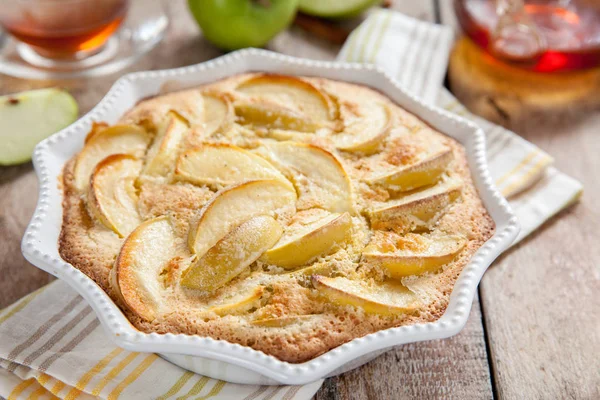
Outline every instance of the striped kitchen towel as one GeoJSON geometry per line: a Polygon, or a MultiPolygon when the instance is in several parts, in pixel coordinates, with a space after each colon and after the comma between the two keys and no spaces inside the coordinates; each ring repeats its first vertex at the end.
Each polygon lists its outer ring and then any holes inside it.
{"type": "Polygon", "coordinates": [[[93,311],[80,296],[62,281],[56,281],[23,298],[0,312],[0,396],[9,400],[22,399],[90,399],[99,397],[105,399],[190,399],[273,400],[310,399],[322,384],[322,380],[303,386],[265,386],[232,384],[198,375],[171,364],[156,355],[131,352],[116,347],[101,328],[93,311]]]}
{"type": "MultiPolygon", "coordinates": [[[[54,282],[0,312],[0,396],[10,399],[45,398],[82,399],[95,397],[133,399],[309,399],[318,389],[323,381],[301,386],[250,386],[231,384],[197,375],[170,364],[153,354],[132,353],[118,348],[106,337],[91,309],[75,292],[62,282],[54,282]]],[[[350,37],[340,53],[339,60],[378,64],[399,80],[407,89],[446,109],[476,121],[485,130],[491,172],[503,194],[508,197],[522,227],[518,241],[556,213],[578,199],[582,190],[581,184],[555,169],[550,156],[513,133],[470,114],[442,86],[452,39],[452,30],[416,20],[391,11],[378,11],[369,17],[350,37]]]]}
{"type": "Polygon", "coordinates": [[[508,199],[522,227],[515,244],[561,210],[578,200],[583,189],[579,182],[552,167],[553,159],[539,148],[510,131],[471,114],[442,86],[453,41],[453,30],[449,27],[423,22],[391,10],[378,10],[368,17],[350,36],[338,56],[339,61],[370,63],[376,64],[389,73],[409,91],[432,103],[476,122],[486,134],[488,160],[491,174],[502,194],[508,199]]]}

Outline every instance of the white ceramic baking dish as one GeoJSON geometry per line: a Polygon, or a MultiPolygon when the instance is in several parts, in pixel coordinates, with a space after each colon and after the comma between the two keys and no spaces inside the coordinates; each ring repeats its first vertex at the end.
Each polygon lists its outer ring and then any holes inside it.
{"type": "Polygon", "coordinates": [[[458,333],[466,323],[478,283],[491,262],[512,243],[520,229],[507,203],[494,187],[486,164],[484,134],[476,125],[444,110],[430,106],[404,91],[393,78],[372,65],[325,62],[295,58],[262,50],[249,49],[235,52],[201,64],[175,69],[132,73],[120,78],[96,107],[77,122],[40,143],[35,149],[33,160],[40,184],[38,205],[22,241],[23,255],[33,264],[67,282],[84,297],[94,310],[107,333],[117,345],[132,351],[153,352],[182,367],[207,376],[237,383],[260,384],[302,384],[338,374],[357,367],[394,346],[412,342],[445,338],[458,333]],[[461,274],[453,290],[447,310],[437,322],[387,329],[353,340],[309,361],[299,364],[288,363],[247,347],[206,337],[170,334],[142,333],[134,328],[106,293],[83,273],[61,259],[57,246],[62,220],[62,195],[58,182],[64,163],[80,150],[93,121],[114,122],[141,99],[171,90],[194,86],[248,71],[264,71],[295,75],[318,76],[362,84],[383,92],[400,105],[464,145],[475,184],[484,203],[496,224],[496,233],[476,253],[461,274]]]}

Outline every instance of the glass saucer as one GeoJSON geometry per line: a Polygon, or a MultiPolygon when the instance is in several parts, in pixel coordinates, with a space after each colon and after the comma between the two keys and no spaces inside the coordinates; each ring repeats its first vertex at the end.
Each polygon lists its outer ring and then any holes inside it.
{"type": "Polygon", "coordinates": [[[156,0],[144,1],[132,1],[127,17],[122,26],[99,50],[92,55],[78,60],[50,60],[39,55],[28,46],[14,39],[4,31],[0,30],[0,73],[26,79],[64,79],[99,76],[116,72],[130,65],[157,45],[165,35],[169,24],[168,13],[162,1],[156,0]]]}

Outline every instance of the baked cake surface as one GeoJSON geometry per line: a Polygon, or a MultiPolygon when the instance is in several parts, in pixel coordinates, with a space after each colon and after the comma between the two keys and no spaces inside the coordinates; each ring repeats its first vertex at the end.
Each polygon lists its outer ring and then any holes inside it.
{"type": "Polygon", "coordinates": [[[63,225],[59,244],[61,257],[92,278],[112,297],[135,327],[145,332],[198,334],[245,345],[290,362],[304,362],[354,338],[386,328],[436,320],[445,312],[455,280],[476,250],[493,234],[494,224],[480,200],[468,170],[464,148],[454,140],[438,132],[379,93],[366,87],[327,79],[254,73],[239,75],[201,87],[152,98],[139,103],[115,125],[95,124],[82,149],[64,168],[63,225]]]}

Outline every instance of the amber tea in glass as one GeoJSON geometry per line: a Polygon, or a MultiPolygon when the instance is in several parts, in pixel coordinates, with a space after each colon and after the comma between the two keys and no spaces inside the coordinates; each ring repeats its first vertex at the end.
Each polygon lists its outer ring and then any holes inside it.
{"type": "Polygon", "coordinates": [[[0,25],[18,41],[27,45],[40,56],[51,59],[81,59],[94,54],[102,47],[121,24],[126,14],[128,7],[128,0],[0,0],[0,25]]]}
{"type": "Polygon", "coordinates": [[[457,16],[464,31],[472,40],[494,57],[503,61],[539,72],[558,72],[583,69],[600,65],[600,0],[455,0],[455,8],[457,16]]]}

